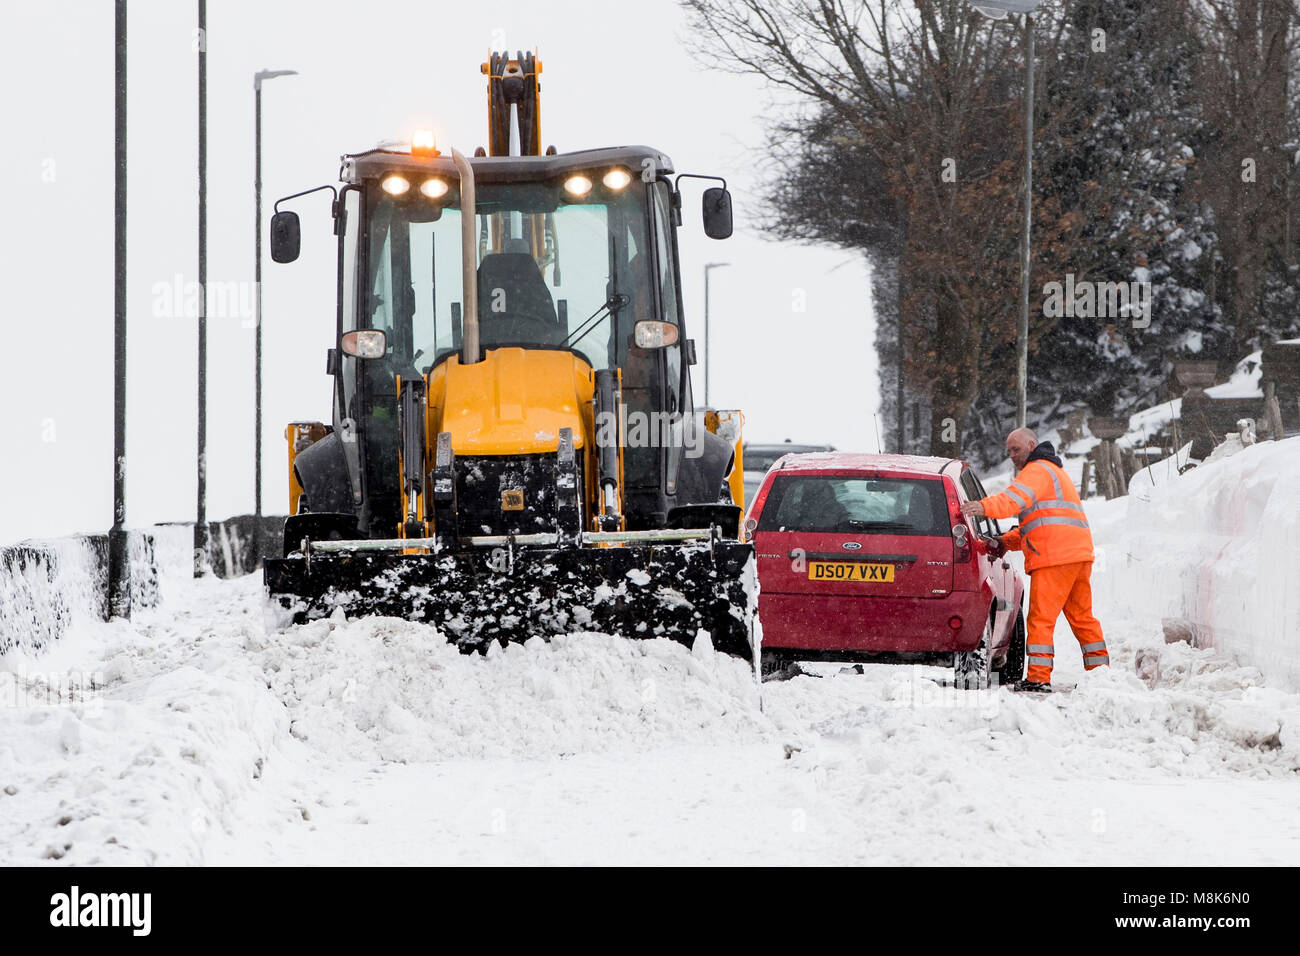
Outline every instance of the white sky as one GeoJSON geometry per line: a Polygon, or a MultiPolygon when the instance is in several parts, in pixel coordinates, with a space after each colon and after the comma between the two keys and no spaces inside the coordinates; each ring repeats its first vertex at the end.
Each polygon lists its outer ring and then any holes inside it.
{"type": "MultiPolygon", "coordinates": [[[[658,146],[684,171],[726,175],[733,193],[739,228],[730,241],[708,241],[699,226],[698,185],[688,191],[681,241],[687,332],[702,344],[703,264],[714,260],[732,264],[712,272],[712,403],[745,410],[750,441],[830,441],[843,449],[874,450],[878,396],[867,266],[850,252],[766,241],[745,221],[763,205],[755,167],[767,94],[754,79],[703,72],[679,45],[685,21],[673,0],[652,0],[617,6],[569,0],[476,3],[469,8],[424,0],[372,0],[364,4],[213,0],[208,3],[208,284],[253,279],[253,73],[259,69],[297,69],[301,75],[270,80],[264,88],[264,216],[276,197],[337,180],[338,157],[432,125],[444,150],[451,144],[467,153],[486,140],[485,80],[478,68],[490,49],[538,48],[542,63],[542,139],[562,151],[631,143],[658,146]]],[[[6,468],[0,468],[0,541],[104,529],[111,523],[113,272],[113,4],[107,0],[48,0],[7,6],[0,42],[0,86],[6,93],[1,171],[9,188],[5,229],[0,233],[8,347],[0,387],[9,423],[6,468]]],[[[177,0],[131,0],[129,27],[129,178],[128,525],[192,519],[195,513],[196,331],[194,319],[159,308],[156,290],[197,279],[197,65],[193,42],[197,3],[177,0]]],[[[322,371],[333,328],[334,258],[326,198],[298,202],[304,230],[303,257],[290,267],[264,262],[264,511],[281,514],[287,506],[283,428],[290,419],[329,419],[329,381],[322,371]]],[[[210,317],[208,386],[208,514],[211,519],[253,511],[253,330],[250,321],[210,317]]],[[[695,394],[702,399],[702,367],[695,367],[695,394]]]]}

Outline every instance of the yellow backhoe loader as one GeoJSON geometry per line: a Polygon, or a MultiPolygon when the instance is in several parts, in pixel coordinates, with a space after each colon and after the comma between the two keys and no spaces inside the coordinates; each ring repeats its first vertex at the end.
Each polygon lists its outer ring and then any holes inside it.
{"type": "MultiPolygon", "coordinates": [[[[385,147],[345,156],[332,206],[338,260],[336,342],[326,362],[334,383],[333,422],[289,425],[290,503],[282,558],[265,562],[265,582],[272,607],[285,619],[301,622],[333,613],[389,615],[432,622],[467,652],[502,641],[580,631],[693,642],[704,629],[718,650],[755,659],[753,547],[741,538],[743,484],[739,411],[695,411],[689,381],[695,346],[685,335],[676,234],[681,218],[683,177],[720,181],[703,193],[703,229],[713,239],[731,235],[731,198],[720,178],[676,175],[666,154],[641,145],[563,153],[540,149],[538,59],[494,53],[482,69],[488,79],[489,146],[470,156],[440,153],[431,133],[417,132],[408,148],[385,147]]],[[[298,258],[301,230],[297,213],[281,206],[318,189],[280,199],[271,223],[272,259],[281,263],[298,258]]]]}

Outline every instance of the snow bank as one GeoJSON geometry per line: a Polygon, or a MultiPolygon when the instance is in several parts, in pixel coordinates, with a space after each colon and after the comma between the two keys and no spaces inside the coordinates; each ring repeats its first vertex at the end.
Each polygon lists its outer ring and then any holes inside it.
{"type": "Polygon", "coordinates": [[[256,783],[277,742],[288,734],[285,713],[240,650],[249,635],[261,631],[260,615],[230,599],[221,581],[187,583],[186,607],[152,608],[136,613],[130,621],[74,620],[60,640],[34,654],[16,649],[0,657],[0,861],[8,865],[57,861],[80,865],[201,864],[212,832],[233,827],[232,810],[256,783]],[[208,605],[208,619],[195,612],[200,604],[208,605]]]}
{"type": "MultiPolygon", "coordinates": [[[[35,540],[0,548],[0,655],[14,647],[36,650],[56,639],[76,620],[103,619],[107,597],[108,540],[106,535],[81,535],[58,539],[35,540]]],[[[131,568],[131,606],[137,609],[152,606],[157,601],[159,578],[155,552],[156,542],[153,533],[130,532],[128,538],[128,558],[131,568]]]]}
{"type": "Polygon", "coordinates": [[[259,576],[233,580],[178,581],[167,608],[143,610],[129,621],[77,621],[60,641],[32,653],[15,650],[0,659],[0,863],[145,864],[186,865],[211,861],[214,848],[250,824],[273,829],[308,820],[320,807],[313,797],[284,792],[284,780],[312,794],[321,776],[341,767],[415,763],[440,766],[491,759],[544,764],[584,755],[627,755],[686,744],[741,745],[769,740],[774,728],[761,712],[750,664],[717,654],[702,640],[693,651],[666,640],[623,641],[596,634],[578,634],[465,656],[432,627],[394,619],[326,620],[269,634],[263,628],[259,576]]]}
{"type": "Polygon", "coordinates": [[[595,634],[576,634],[493,649],[486,655],[463,655],[433,626],[380,617],[349,622],[322,620],[268,638],[260,654],[267,685],[286,704],[294,737],[334,756],[399,762],[502,757],[545,759],[578,753],[640,750],[702,739],[715,743],[755,741],[769,724],[761,715],[751,665],[699,646],[694,654],[668,640],[621,640],[595,634]]]}
{"type": "Polygon", "coordinates": [[[1173,480],[1134,489],[1135,494],[1104,504],[1089,504],[1098,545],[1103,549],[1093,587],[1113,604],[1190,622],[1201,646],[1214,647],[1234,661],[1256,667],[1281,686],[1300,691],[1300,503],[1300,439],[1254,444],[1232,457],[1202,465],[1173,480]]]}

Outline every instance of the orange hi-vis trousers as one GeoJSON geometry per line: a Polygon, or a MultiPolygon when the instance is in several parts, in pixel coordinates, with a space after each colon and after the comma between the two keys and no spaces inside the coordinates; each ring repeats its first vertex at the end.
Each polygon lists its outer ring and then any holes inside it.
{"type": "Polygon", "coordinates": [[[1057,618],[1063,612],[1081,648],[1086,669],[1109,665],[1109,657],[1100,624],[1093,614],[1090,581],[1091,561],[1037,568],[1031,575],[1031,581],[1026,644],[1027,680],[1036,683],[1050,683],[1054,652],[1053,636],[1057,618]]]}

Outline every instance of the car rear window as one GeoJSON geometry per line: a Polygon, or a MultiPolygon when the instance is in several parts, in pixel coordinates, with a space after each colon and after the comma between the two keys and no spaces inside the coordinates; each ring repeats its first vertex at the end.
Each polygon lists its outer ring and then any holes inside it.
{"type": "Polygon", "coordinates": [[[951,534],[947,500],[941,480],[797,475],[778,475],[774,480],[759,520],[758,530],[868,534],[872,533],[923,536],[951,534]]]}

